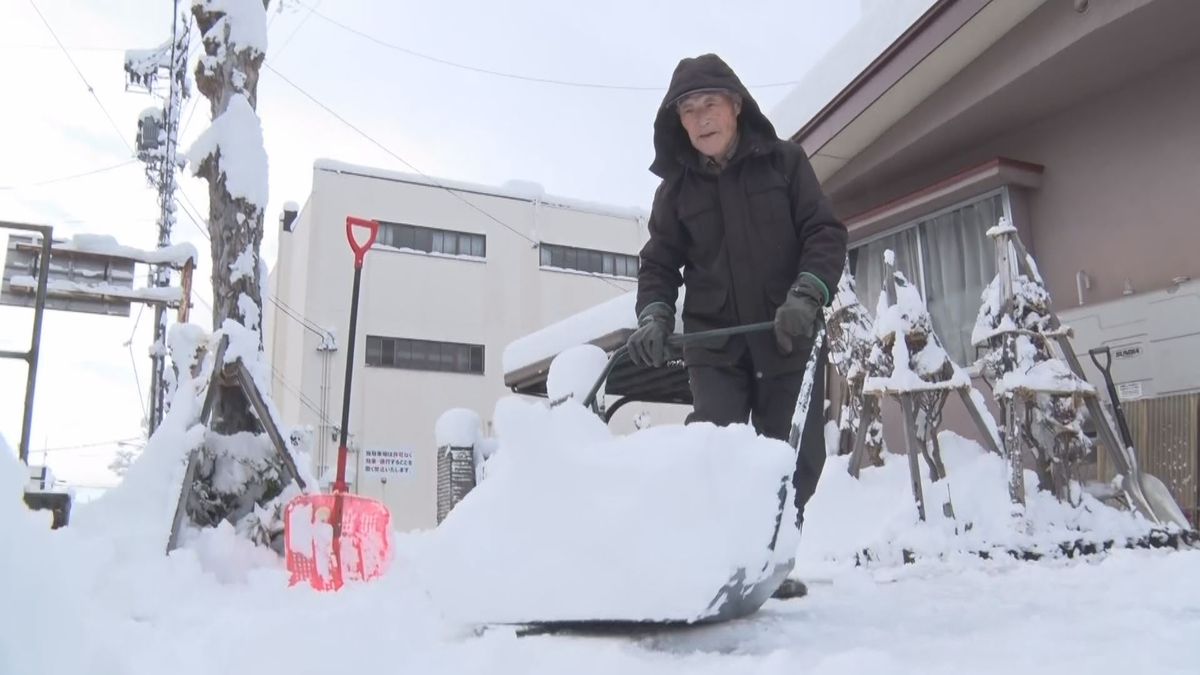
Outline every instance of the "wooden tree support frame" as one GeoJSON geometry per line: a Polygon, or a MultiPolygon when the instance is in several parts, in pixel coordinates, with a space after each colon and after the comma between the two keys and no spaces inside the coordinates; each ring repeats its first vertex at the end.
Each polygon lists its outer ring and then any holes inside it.
{"type": "MultiPolygon", "coordinates": [[[[987,425],[976,401],[970,394],[971,384],[950,387],[939,382],[929,382],[927,386],[886,393],[899,401],[904,421],[905,437],[905,452],[909,464],[911,489],[920,520],[925,521],[927,500],[921,480],[920,457],[924,457],[930,469],[933,485],[945,488],[945,496],[942,502],[942,514],[951,520],[955,517],[946,469],[942,461],[936,428],[940,425],[941,410],[952,391],[957,391],[979,431],[987,450],[1002,456],[998,440],[987,425]],[[920,409],[926,414],[918,416],[920,409]]],[[[855,388],[862,404],[848,466],[850,475],[858,479],[863,466],[868,463],[869,451],[867,437],[871,428],[882,419],[881,399],[885,394],[878,392],[867,392],[860,386],[855,388]]],[[[885,291],[889,307],[897,299],[897,285],[895,276],[890,269],[884,269],[888,282],[885,291]]],[[[885,356],[885,364],[861,364],[861,368],[869,375],[885,375],[881,370],[895,369],[889,357],[885,356]]]]}
{"type": "MultiPolygon", "coordinates": [[[[221,341],[214,359],[214,366],[197,424],[208,426],[217,388],[231,382],[242,389],[263,428],[281,458],[285,474],[298,485],[302,492],[309,488],[301,475],[293,457],[252,376],[242,361],[238,360],[231,364],[225,364],[224,359],[228,344],[228,337],[224,337],[221,341]]],[[[178,541],[186,517],[187,505],[192,496],[201,456],[202,446],[190,451],[166,549],[168,554],[178,547],[178,541]]]]}

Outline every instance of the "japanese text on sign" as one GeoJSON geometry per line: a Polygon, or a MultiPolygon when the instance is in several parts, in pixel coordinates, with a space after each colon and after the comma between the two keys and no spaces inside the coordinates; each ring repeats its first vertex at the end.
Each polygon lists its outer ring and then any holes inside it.
{"type": "Polygon", "coordinates": [[[414,463],[413,451],[389,449],[368,448],[363,451],[362,467],[365,474],[406,475],[413,473],[414,463]]]}

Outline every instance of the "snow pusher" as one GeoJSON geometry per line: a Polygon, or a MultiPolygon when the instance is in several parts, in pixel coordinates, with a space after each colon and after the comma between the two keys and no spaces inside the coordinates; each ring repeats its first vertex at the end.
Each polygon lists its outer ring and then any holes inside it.
{"type": "Polygon", "coordinates": [[[383,575],[390,560],[391,524],[390,512],[382,502],[348,493],[349,488],[346,480],[347,442],[358,304],[362,268],[366,254],[377,237],[379,225],[377,221],[346,217],[346,232],[355,260],[345,374],[337,469],[332,494],[305,494],[290,501],[285,510],[285,543],[286,565],[290,575],[290,585],[306,582],[316,590],[339,590],[346,581],[366,581],[383,575]],[[367,240],[360,244],[355,236],[355,228],[366,229],[367,240]]]}
{"type": "MultiPolygon", "coordinates": [[[[762,438],[744,425],[721,428],[710,425],[667,426],[600,441],[572,460],[563,459],[552,441],[538,458],[551,464],[544,480],[518,476],[516,456],[467,496],[439,527],[430,591],[447,615],[476,625],[515,626],[521,633],[570,632],[616,632],[706,625],[751,616],[771,597],[792,570],[797,535],[792,483],[801,435],[793,432],[794,444],[762,438]],[[512,505],[527,496],[518,490],[543,490],[534,508],[512,505]],[[662,446],[659,439],[699,440],[703,447],[662,446]],[[690,554],[709,551],[712,559],[697,560],[690,554]],[[491,563],[464,563],[491,554],[491,563]],[[738,503],[753,503],[753,508],[726,509],[738,503]],[[608,464],[604,457],[622,455],[608,464]]],[[[627,349],[616,348],[584,398],[579,417],[560,400],[544,407],[524,406],[527,416],[513,433],[516,451],[549,431],[528,428],[540,424],[555,426],[554,409],[574,422],[595,414],[602,422],[583,436],[595,439],[606,420],[597,403],[598,392],[627,349]]],[[[792,425],[806,421],[825,331],[823,324],[815,335],[792,425]]],[[[771,329],[772,322],[671,336],[670,346],[771,329]]],[[[501,428],[500,457],[509,441],[501,428]]]]}

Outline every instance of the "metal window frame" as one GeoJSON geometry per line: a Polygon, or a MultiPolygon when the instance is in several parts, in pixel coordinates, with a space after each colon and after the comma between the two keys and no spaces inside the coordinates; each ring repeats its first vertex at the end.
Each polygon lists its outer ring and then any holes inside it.
{"type": "Polygon", "coordinates": [[[486,370],[486,346],[481,344],[411,338],[390,337],[375,335],[366,335],[368,343],[375,340],[380,341],[381,348],[379,362],[373,362],[368,356],[371,350],[365,350],[365,366],[426,372],[442,372],[480,375],[484,375],[486,370]],[[401,357],[398,352],[402,346],[407,347],[407,356],[401,357]],[[383,356],[386,352],[392,355],[391,363],[385,363],[383,356]],[[478,370],[472,365],[476,363],[476,354],[478,354],[478,370]],[[458,357],[465,354],[465,360],[458,357]]]}
{"type": "Polygon", "coordinates": [[[924,237],[920,226],[925,222],[946,214],[1000,195],[1003,215],[1013,222],[1010,190],[1008,186],[1004,185],[980,193],[885,229],[855,242],[848,248],[857,249],[874,242],[910,229],[916,228],[917,257],[919,278],[918,283],[922,296],[927,299],[926,275],[924,263],[924,237]]]}

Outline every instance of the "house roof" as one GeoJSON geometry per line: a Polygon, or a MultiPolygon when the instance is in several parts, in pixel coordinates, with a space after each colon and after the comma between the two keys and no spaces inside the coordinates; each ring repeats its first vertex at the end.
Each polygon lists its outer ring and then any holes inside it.
{"type": "MultiPolygon", "coordinates": [[[[872,61],[822,108],[791,134],[790,139],[803,145],[810,157],[819,179],[823,180],[833,175],[852,158],[949,80],[1047,0],[938,0],[872,61]]],[[[804,96],[803,85],[788,98],[804,96]]]]}

